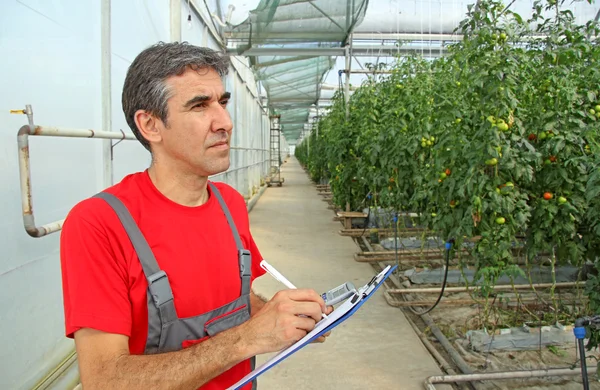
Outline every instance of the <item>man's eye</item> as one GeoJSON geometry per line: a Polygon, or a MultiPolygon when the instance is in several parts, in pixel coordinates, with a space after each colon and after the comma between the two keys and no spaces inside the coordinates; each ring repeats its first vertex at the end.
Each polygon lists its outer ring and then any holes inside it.
{"type": "Polygon", "coordinates": [[[220,102],[221,105],[226,106],[228,104],[229,100],[227,99],[223,100],[220,102]]]}
{"type": "Polygon", "coordinates": [[[203,108],[207,105],[204,103],[198,103],[194,105],[193,104],[192,109],[200,108],[203,108]]]}

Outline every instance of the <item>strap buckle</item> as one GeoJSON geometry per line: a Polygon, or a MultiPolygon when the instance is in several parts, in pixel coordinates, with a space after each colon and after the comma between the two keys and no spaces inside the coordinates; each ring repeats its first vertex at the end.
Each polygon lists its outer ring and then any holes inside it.
{"type": "Polygon", "coordinates": [[[147,278],[149,291],[156,306],[158,307],[163,304],[167,303],[169,301],[173,300],[173,296],[169,281],[166,273],[162,269],[156,273],[151,275],[147,278]]]}
{"type": "Polygon", "coordinates": [[[250,251],[245,249],[240,249],[242,250],[238,250],[238,256],[240,268],[240,275],[243,277],[247,277],[251,276],[251,253],[250,251]]]}

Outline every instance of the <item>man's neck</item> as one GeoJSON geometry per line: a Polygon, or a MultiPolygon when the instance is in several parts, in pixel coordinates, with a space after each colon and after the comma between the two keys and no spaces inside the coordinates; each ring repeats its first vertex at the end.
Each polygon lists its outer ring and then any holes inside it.
{"type": "Polygon", "coordinates": [[[185,171],[169,165],[172,165],[154,161],[148,170],[149,176],[155,187],[166,197],[176,203],[190,207],[200,206],[208,201],[208,194],[207,187],[208,177],[202,176],[185,171]]]}

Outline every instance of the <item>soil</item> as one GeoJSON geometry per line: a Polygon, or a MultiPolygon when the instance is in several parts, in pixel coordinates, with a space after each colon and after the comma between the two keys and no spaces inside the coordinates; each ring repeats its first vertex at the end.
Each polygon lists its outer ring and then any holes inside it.
{"type": "MultiPolygon", "coordinates": [[[[477,372],[491,372],[575,367],[577,375],[566,377],[553,377],[526,379],[489,381],[476,383],[475,388],[480,390],[497,389],[545,389],[578,390],[583,388],[575,340],[571,343],[552,347],[546,347],[533,351],[493,351],[478,352],[471,349],[465,333],[469,330],[479,330],[483,329],[481,306],[474,301],[472,305],[450,305],[440,304],[429,314],[441,330],[467,363],[477,372]]],[[[500,315],[488,317],[487,325],[492,327],[494,322],[506,326],[522,326],[525,321],[535,331],[536,324],[531,314],[522,309],[517,311],[516,294],[508,291],[502,294],[505,301],[509,298],[499,311],[500,315]]],[[[544,316],[542,326],[554,323],[554,315],[548,314],[552,309],[552,300],[547,292],[538,292],[539,296],[529,290],[519,291],[521,298],[532,301],[528,306],[529,311],[539,317],[544,316]],[[546,302],[540,303],[540,297],[546,302]]],[[[444,350],[419,318],[408,308],[401,309],[410,316],[441,353],[451,362],[444,350]]],[[[408,300],[429,301],[433,305],[439,294],[411,294],[408,300]]],[[[578,302],[580,296],[573,290],[560,290],[560,300],[578,302]]],[[[473,300],[468,292],[462,293],[445,293],[443,300],[473,300]]],[[[598,350],[586,352],[588,366],[595,367],[600,356],[598,350]]],[[[403,272],[398,272],[398,282],[406,285],[396,285],[397,289],[409,287],[408,279],[402,276],[403,272]]],[[[590,389],[600,390],[600,382],[594,377],[590,376],[590,389]]],[[[572,315],[563,315],[558,321],[567,325],[572,324],[572,315]]],[[[419,271],[425,267],[430,268],[431,264],[413,264],[403,269],[414,268],[419,271]]],[[[372,247],[374,251],[386,250],[382,246],[375,243],[372,247]]],[[[418,285],[418,288],[442,287],[438,285],[418,285]]],[[[420,307],[416,310],[423,310],[429,307],[420,307]]],[[[400,296],[396,295],[397,300],[403,300],[400,296]]]]}

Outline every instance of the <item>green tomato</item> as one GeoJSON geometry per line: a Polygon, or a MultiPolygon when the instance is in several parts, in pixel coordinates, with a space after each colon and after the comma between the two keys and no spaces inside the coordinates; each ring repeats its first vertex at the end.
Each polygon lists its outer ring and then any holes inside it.
{"type": "Polygon", "coordinates": [[[491,158],[493,159],[487,160],[485,161],[486,165],[490,166],[494,166],[497,165],[498,161],[496,158],[491,158]]]}
{"type": "Polygon", "coordinates": [[[506,132],[509,128],[507,124],[503,122],[499,124],[498,125],[498,129],[504,132],[505,130],[506,132]]]}
{"type": "Polygon", "coordinates": [[[563,204],[567,202],[567,199],[565,198],[566,197],[560,196],[557,201],[558,201],[559,204],[563,204]]]}
{"type": "Polygon", "coordinates": [[[507,182],[506,184],[505,182],[505,187],[514,187],[514,184],[511,182],[507,182]]]}
{"type": "Polygon", "coordinates": [[[595,115],[596,113],[597,112],[593,109],[590,109],[589,112],[591,115],[595,115]]]}
{"type": "Polygon", "coordinates": [[[600,110],[600,105],[596,105],[594,109],[595,109],[596,112],[599,112],[600,110]]]}
{"type": "Polygon", "coordinates": [[[447,177],[446,173],[442,172],[439,177],[440,177],[441,180],[443,180],[447,178],[447,177]]]}
{"type": "Polygon", "coordinates": [[[497,218],[496,218],[495,222],[500,225],[503,225],[506,221],[504,217],[499,217],[497,218]]]}
{"type": "Polygon", "coordinates": [[[425,142],[421,142],[421,146],[424,148],[427,147],[427,143],[425,142]]]}
{"type": "Polygon", "coordinates": [[[500,39],[503,40],[504,40],[508,37],[507,36],[505,33],[501,33],[500,35],[500,39]]]}
{"type": "Polygon", "coordinates": [[[435,213],[431,213],[432,218],[433,217],[436,217],[438,215],[435,213]]]}
{"type": "Polygon", "coordinates": [[[455,120],[455,124],[457,124],[461,123],[462,119],[460,118],[456,118],[455,120]]]}
{"type": "Polygon", "coordinates": [[[547,134],[544,132],[543,132],[539,134],[538,138],[539,140],[543,140],[547,138],[547,134]]]}
{"type": "Polygon", "coordinates": [[[500,188],[496,188],[496,190],[495,190],[497,194],[501,194],[501,192],[500,188]]]}
{"type": "Polygon", "coordinates": [[[551,160],[547,159],[544,161],[545,166],[546,165],[550,165],[552,164],[551,160]]]}

